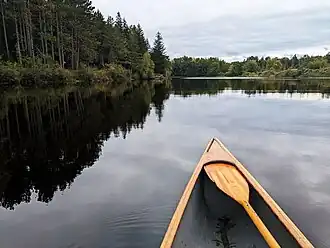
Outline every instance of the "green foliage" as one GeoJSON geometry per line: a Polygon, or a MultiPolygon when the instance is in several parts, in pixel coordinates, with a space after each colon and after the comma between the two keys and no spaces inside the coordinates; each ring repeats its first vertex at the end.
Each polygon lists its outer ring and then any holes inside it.
{"type": "Polygon", "coordinates": [[[228,73],[227,71],[226,76],[241,76],[243,72],[242,64],[239,62],[234,62],[229,66],[228,73]]]}
{"type": "Polygon", "coordinates": [[[172,64],[172,74],[178,76],[178,75],[183,76],[215,76],[224,75],[224,73],[228,71],[229,64],[224,61],[217,58],[195,58],[184,56],[185,57],[177,58],[173,59],[172,64]]]}
{"type": "Polygon", "coordinates": [[[276,58],[270,58],[272,59],[268,59],[266,63],[266,67],[268,71],[269,70],[280,71],[282,67],[282,65],[280,61],[276,58]]]}
{"type": "Polygon", "coordinates": [[[276,72],[272,70],[264,70],[266,71],[262,71],[260,74],[261,77],[265,77],[270,78],[275,77],[276,72]]]}
{"type": "MultiPolygon", "coordinates": [[[[86,67],[82,67],[81,69],[73,71],[56,66],[50,67],[52,66],[41,65],[38,67],[27,68],[13,64],[8,63],[0,65],[0,86],[7,87],[14,86],[12,85],[19,86],[18,85],[29,88],[34,87],[58,87],[70,84],[87,85],[97,84],[98,83],[110,85],[119,85],[121,84],[126,85],[131,84],[131,80],[132,76],[130,71],[126,69],[122,66],[117,64],[106,64],[102,69],[98,69],[86,67]]],[[[153,72],[151,67],[148,72],[153,72]]]]}
{"type": "MultiPolygon", "coordinates": [[[[149,58],[143,56],[149,51],[149,43],[140,24],[134,25],[129,25],[123,16],[118,12],[115,18],[109,16],[105,19],[99,10],[95,10],[90,0],[57,1],[36,0],[2,1],[3,7],[0,14],[4,17],[1,29],[0,62],[11,61],[10,66],[15,72],[19,71],[17,76],[8,66],[2,69],[2,77],[7,85],[19,82],[23,85],[32,86],[34,79],[36,86],[57,85],[61,78],[65,81],[71,81],[72,77],[88,84],[95,81],[95,76],[98,75],[97,82],[107,78],[111,81],[122,80],[121,76],[127,79],[127,71],[140,77],[152,77],[154,72],[149,58]],[[111,68],[105,68],[98,72],[94,69],[87,69],[85,67],[102,68],[111,63],[111,68]],[[115,68],[114,64],[123,65],[126,69],[120,68],[115,68]],[[77,70],[76,72],[67,72],[63,68],[77,70]],[[112,77],[107,76],[110,72],[112,77]],[[16,70],[16,66],[21,67],[16,70]],[[25,70],[20,68],[28,68],[25,70]]],[[[156,64],[156,73],[165,73],[169,68],[169,63],[161,35],[158,32],[153,53],[156,64]]]]}
{"type": "Polygon", "coordinates": [[[297,78],[301,75],[301,71],[297,69],[291,68],[292,69],[288,69],[280,72],[276,74],[276,77],[281,78],[297,78]]]}
{"type": "Polygon", "coordinates": [[[58,87],[66,85],[73,82],[73,74],[68,71],[62,68],[21,68],[19,72],[21,77],[19,83],[21,86],[28,87],[47,87],[49,86],[54,87],[58,87]]]}
{"type": "Polygon", "coordinates": [[[114,64],[106,64],[103,68],[99,70],[87,67],[79,70],[76,74],[77,75],[77,79],[80,85],[89,85],[101,83],[110,85],[127,84],[127,82],[131,80],[131,76],[130,72],[120,65],[114,64]]]}
{"type": "Polygon", "coordinates": [[[18,71],[15,68],[7,66],[1,65],[0,68],[0,86],[3,87],[9,87],[14,86],[19,84],[20,79],[20,75],[18,71]]]}
{"type": "Polygon", "coordinates": [[[320,69],[326,67],[327,67],[327,59],[325,58],[314,58],[316,59],[312,59],[308,64],[308,68],[311,69],[320,69]]]}
{"type": "Polygon", "coordinates": [[[143,56],[142,61],[140,64],[139,73],[142,79],[149,79],[154,77],[154,71],[155,65],[151,58],[151,55],[147,52],[145,52],[143,56]]]}
{"type": "Polygon", "coordinates": [[[160,33],[161,32],[157,32],[153,47],[152,46],[151,53],[151,57],[155,65],[155,73],[160,73],[158,74],[166,75],[168,70],[170,69],[170,62],[168,57],[166,54],[166,50],[165,46],[163,42],[163,39],[160,33]]]}
{"type": "Polygon", "coordinates": [[[236,61],[228,63],[218,58],[196,58],[186,57],[176,58],[172,60],[172,71],[174,76],[194,77],[203,76],[223,76],[223,75],[231,77],[243,76],[250,77],[255,77],[259,76],[269,78],[294,78],[317,77],[329,77],[330,65],[330,52],[325,56],[310,56],[306,55],[298,58],[295,54],[292,58],[283,57],[285,58],[276,58],[265,57],[259,58],[255,56],[249,57],[242,62],[236,61]]]}
{"type": "Polygon", "coordinates": [[[247,60],[245,64],[244,62],[243,69],[245,72],[256,73],[259,71],[259,67],[257,61],[255,60],[248,60],[248,62],[247,60]]]}

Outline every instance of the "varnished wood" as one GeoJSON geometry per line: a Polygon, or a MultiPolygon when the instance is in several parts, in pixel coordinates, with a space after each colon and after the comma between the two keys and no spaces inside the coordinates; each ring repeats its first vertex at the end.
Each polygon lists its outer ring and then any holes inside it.
{"type": "Polygon", "coordinates": [[[232,165],[221,163],[215,163],[204,166],[204,168],[207,174],[212,181],[216,184],[218,188],[240,204],[241,204],[248,214],[269,246],[269,247],[274,248],[279,248],[280,246],[262,221],[249,203],[249,186],[247,182],[240,172],[232,165]]]}
{"type": "Polygon", "coordinates": [[[229,150],[217,139],[212,139],[214,140],[213,145],[213,149],[218,151],[220,156],[225,155],[227,157],[226,161],[233,163],[237,168],[244,176],[250,184],[259,194],[264,200],[271,209],[272,211],[287,229],[291,234],[297,241],[302,248],[312,248],[314,247],[311,243],[294,223],[279,206],[253,176],[249,172],[244,166],[243,164],[239,162],[229,150]]]}
{"type": "Polygon", "coordinates": [[[210,164],[205,166],[204,168],[206,172],[209,177],[217,186],[221,190],[236,201],[241,204],[246,201],[249,201],[249,187],[247,182],[240,173],[234,166],[228,164],[220,163],[210,164]]]}
{"type": "Polygon", "coordinates": [[[269,207],[275,215],[285,227],[292,236],[302,248],[312,248],[314,247],[310,242],[292,221],[270,196],[266,191],[248,171],[228,150],[218,139],[213,139],[208,143],[207,147],[197,165],[186,187],[175,211],[162,242],[161,248],[171,248],[183,215],[193,189],[203,167],[211,162],[215,162],[220,161],[232,163],[245,178],[251,187],[253,187],[256,191],[269,207]]]}
{"type": "Polygon", "coordinates": [[[163,239],[163,241],[160,247],[163,248],[168,248],[172,247],[172,244],[178,228],[183,214],[188,202],[194,186],[201,171],[205,163],[212,161],[213,157],[210,153],[211,152],[210,150],[214,140],[211,140],[209,143],[195,169],[192,176],[189,181],[185,189],[172,218],[166,233],[163,239]]]}

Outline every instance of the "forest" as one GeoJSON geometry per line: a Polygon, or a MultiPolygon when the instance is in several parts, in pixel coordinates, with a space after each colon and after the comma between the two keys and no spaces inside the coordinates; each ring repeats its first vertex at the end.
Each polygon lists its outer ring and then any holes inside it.
{"type": "Polygon", "coordinates": [[[235,77],[239,76],[256,77],[256,76],[268,78],[301,78],[324,77],[330,77],[330,52],[326,56],[313,56],[305,55],[300,57],[296,55],[289,57],[278,58],[251,56],[242,61],[227,62],[221,59],[215,57],[207,58],[194,58],[185,56],[180,58],[176,58],[172,60],[172,75],[175,76],[194,77],[203,76],[222,76],[235,77]]]}
{"type": "Polygon", "coordinates": [[[71,83],[94,83],[120,81],[124,79],[152,79],[157,74],[166,76],[170,65],[161,34],[157,33],[153,46],[150,46],[143,29],[140,24],[132,25],[128,24],[124,17],[118,12],[115,17],[109,16],[105,18],[100,11],[95,9],[90,0],[57,1],[53,0],[48,1],[42,0],[10,0],[6,1],[0,0],[1,18],[0,41],[0,86],[4,87],[20,85],[25,86],[56,86],[71,83]]]}

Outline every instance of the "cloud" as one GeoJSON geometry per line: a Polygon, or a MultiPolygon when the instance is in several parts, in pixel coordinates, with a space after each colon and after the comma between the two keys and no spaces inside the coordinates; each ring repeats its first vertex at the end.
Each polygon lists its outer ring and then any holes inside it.
{"type": "Polygon", "coordinates": [[[280,55],[296,53],[324,53],[324,48],[330,44],[329,20],[330,0],[276,0],[237,0],[233,1],[215,0],[174,0],[160,1],[148,0],[134,1],[94,0],[93,4],[102,11],[105,16],[110,15],[114,17],[119,10],[129,23],[140,23],[145,28],[147,37],[152,40],[156,32],[160,31],[164,37],[170,57],[185,55],[196,56],[220,56],[229,58],[246,56],[250,54],[262,54],[280,55]]]}
{"type": "Polygon", "coordinates": [[[280,56],[297,53],[326,53],[326,48],[330,46],[330,21],[329,10],[325,9],[310,9],[285,13],[287,14],[275,14],[267,15],[263,14],[251,16],[246,16],[226,15],[209,21],[196,24],[189,24],[179,27],[164,28],[162,31],[169,53],[171,57],[186,55],[195,56],[218,56],[223,57],[240,56],[257,55],[261,56],[268,55],[276,55],[280,56]]]}

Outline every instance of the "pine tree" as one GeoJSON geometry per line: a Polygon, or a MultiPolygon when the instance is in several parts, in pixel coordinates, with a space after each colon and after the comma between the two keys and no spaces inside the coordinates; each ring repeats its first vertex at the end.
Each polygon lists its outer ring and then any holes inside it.
{"type": "Polygon", "coordinates": [[[299,65],[299,60],[296,55],[296,54],[292,57],[291,61],[291,65],[293,68],[297,68],[299,65]]]}
{"type": "Polygon", "coordinates": [[[161,32],[157,32],[153,47],[151,51],[151,57],[155,65],[155,73],[166,75],[167,72],[169,68],[170,64],[168,56],[166,54],[166,50],[165,46],[163,42],[163,39],[160,33],[161,32]]]}
{"type": "Polygon", "coordinates": [[[143,69],[152,67],[147,53],[149,46],[143,30],[141,26],[129,25],[123,16],[118,12],[115,18],[109,16],[106,20],[100,11],[95,9],[92,5],[91,0],[73,0],[69,1],[53,0],[9,0],[11,1],[0,0],[0,21],[1,25],[0,38],[0,58],[4,60],[9,60],[16,61],[25,66],[34,66],[38,63],[48,64],[53,64],[58,63],[60,67],[75,69],[79,69],[82,65],[89,66],[96,66],[101,67],[108,63],[115,63],[123,65],[128,69],[142,77],[142,74],[153,75],[150,71],[143,69]]]}
{"type": "Polygon", "coordinates": [[[148,51],[149,47],[148,41],[145,37],[144,32],[140,24],[138,24],[136,28],[137,38],[138,48],[139,46],[139,52],[143,54],[144,53],[148,51]]]}

